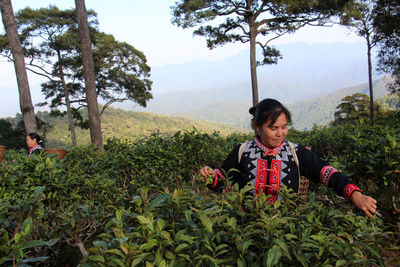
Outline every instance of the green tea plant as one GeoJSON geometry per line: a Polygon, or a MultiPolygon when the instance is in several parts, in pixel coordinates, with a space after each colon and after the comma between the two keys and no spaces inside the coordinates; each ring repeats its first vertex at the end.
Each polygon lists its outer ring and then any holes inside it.
{"type": "Polygon", "coordinates": [[[393,223],[400,223],[400,126],[400,112],[379,116],[378,115],[374,123],[364,120],[333,127],[316,127],[309,131],[305,132],[293,131],[289,137],[300,143],[311,146],[313,151],[321,155],[333,165],[351,177],[352,181],[361,187],[365,192],[378,200],[378,211],[384,215],[385,219],[393,223]]]}
{"type": "MultiPolygon", "coordinates": [[[[129,140],[108,139],[103,152],[91,146],[82,146],[68,149],[68,155],[62,161],[53,155],[36,155],[29,158],[19,151],[7,151],[5,160],[0,170],[0,260],[5,264],[53,266],[76,266],[82,260],[81,265],[92,266],[105,265],[132,266],[152,265],[179,266],[264,266],[356,265],[382,265],[383,249],[396,249],[396,233],[386,227],[378,217],[371,220],[353,213],[350,205],[332,197],[334,206],[324,199],[330,192],[318,187],[318,193],[311,194],[305,203],[288,192],[282,191],[283,200],[272,206],[266,205],[263,199],[253,199],[247,187],[240,191],[235,187],[221,195],[213,194],[195,179],[199,168],[204,165],[219,166],[234,146],[253,137],[237,134],[226,137],[216,134],[204,134],[193,131],[167,135],[153,134],[145,138],[129,140]]],[[[347,146],[331,145],[327,153],[338,167],[348,173],[354,169],[353,178],[368,190],[375,193],[375,186],[390,193],[390,184],[398,185],[398,178],[384,172],[397,170],[398,154],[398,128],[370,127],[365,123],[341,129],[342,142],[351,142],[347,146]],[[367,144],[375,151],[382,151],[372,171],[364,176],[365,166],[356,167],[357,161],[352,162],[353,155],[347,149],[356,151],[358,160],[372,160],[372,156],[362,157],[367,148],[363,143],[367,144]],[[374,177],[376,182],[372,187],[362,177],[374,177]],[[381,188],[385,183],[377,183],[384,177],[379,174],[384,174],[388,183],[386,189],[381,188]]],[[[335,132],[320,131],[316,128],[302,137],[317,137],[321,145],[327,140],[338,142],[335,132]],[[328,139],[323,138],[332,133],[328,139]]],[[[386,207],[388,212],[393,210],[393,202],[386,207]]],[[[376,194],[378,201],[387,196],[376,194]]]]}
{"type": "Polygon", "coordinates": [[[247,194],[248,188],[238,191],[236,186],[225,194],[217,195],[212,193],[203,195],[195,194],[188,188],[163,193],[153,200],[148,200],[146,190],[141,188],[141,194],[136,197],[132,209],[117,209],[114,217],[107,226],[107,231],[98,235],[98,240],[94,241],[88,258],[82,262],[81,266],[232,266],[305,266],[322,265],[326,266],[383,265],[380,255],[382,248],[379,244],[386,242],[382,229],[382,221],[378,218],[371,220],[356,215],[349,211],[345,213],[335,209],[317,200],[313,193],[305,203],[291,192],[283,191],[283,199],[272,206],[268,205],[262,197],[254,199],[247,194]]]}

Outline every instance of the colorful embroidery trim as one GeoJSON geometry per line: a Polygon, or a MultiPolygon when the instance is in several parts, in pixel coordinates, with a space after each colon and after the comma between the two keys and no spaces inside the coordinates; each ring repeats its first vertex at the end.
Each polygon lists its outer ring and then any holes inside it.
{"type": "Polygon", "coordinates": [[[267,183],[267,177],[268,161],[260,159],[258,159],[257,162],[257,170],[256,189],[256,196],[257,194],[265,192],[265,190],[267,183]]]}
{"type": "Polygon", "coordinates": [[[271,165],[271,169],[267,170],[270,171],[270,176],[268,188],[268,193],[269,197],[267,197],[267,202],[271,204],[275,202],[277,200],[279,188],[280,186],[280,172],[281,162],[278,160],[272,160],[271,165]]]}
{"type": "Polygon", "coordinates": [[[351,184],[349,184],[344,188],[342,193],[344,197],[348,200],[349,200],[351,195],[354,191],[358,191],[362,192],[361,189],[356,186],[357,185],[351,184]]]}
{"type": "Polygon", "coordinates": [[[280,183],[280,174],[281,162],[278,160],[271,160],[271,169],[268,169],[268,161],[260,159],[257,162],[257,174],[256,187],[255,191],[257,196],[260,193],[264,193],[268,196],[266,200],[269,204],[273,204],[277,199],[280,183]],[[269,184],[267,180],[268,172],[269,173],[269,184]],[[267,192],[266,190],[267,186],[268,188],[267,192]]]}
{"type": "Polygon", "coordinates": [[[328,187],[329,181],[333,173],[338,172],[334,167],[330,166],[325,166],[321,171],[320,179],[321,183],[328,187]]]}
{"type": "Polygon", "coordinates": [[[223,174],[221,173],[219,169],[216,169],[213,171],[217,174],[215,174],[214,182],[211,186],[211,188],[215,188],[217,185],[219,178],[224,178],[223,174]]]}
{"type": "Polygon", "coordinates": [[[282,144],[272,149],[270,149],[263,144],[258,138],[255,138],[256,142],[256,145],[262,150],[263,150],[266,155],[272,155],[276,156],[280,151],[284,143],[283,141],[282,144]]]}

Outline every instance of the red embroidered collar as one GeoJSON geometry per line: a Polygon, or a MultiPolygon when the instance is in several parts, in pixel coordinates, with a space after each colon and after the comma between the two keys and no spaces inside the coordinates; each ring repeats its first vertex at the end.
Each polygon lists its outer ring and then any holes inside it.
{"type": "Polygon", "coordinates": [[[260,149],[264,151],[265,155],[271,155],[276,156],[280,151],[284,143],[284,141],[278,146],[272,149],[266,147],[257,137],[255,138],[256,144],[260,149]]]}
{"type": "Polygon", "coordinates": [[[39,148],[41,146],[39,144],[34,147],[29,149],[29,153],[30,153],[35,150],[39,148]]]}

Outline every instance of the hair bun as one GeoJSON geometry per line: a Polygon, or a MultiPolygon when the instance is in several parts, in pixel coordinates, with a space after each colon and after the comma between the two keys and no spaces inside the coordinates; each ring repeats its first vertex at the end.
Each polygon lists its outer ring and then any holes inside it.
{"type": "Polygon", "coordinates": [[[249,113],[254,116],[255,116],[256,107],[252,106],[254,107],[252,107],[249,109],[249,113]]]}

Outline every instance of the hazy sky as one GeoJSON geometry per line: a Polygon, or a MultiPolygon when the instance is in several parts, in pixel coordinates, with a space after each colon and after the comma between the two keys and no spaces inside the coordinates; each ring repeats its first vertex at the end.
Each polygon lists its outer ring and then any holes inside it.
{"type": "MultiPolygon", "coordinates": [[[[177,0],[148,0],[144,1],[132,0],[85,0],[87,9],[93,9],[98,15],[99,26],[100,30],[108,34],[112,34],[118,41],[125,41],[144,53],[151,67],[156,67],[168,64],[178,64],[195,59],[218,60],[232,55],[249,46],[238,43],[226,45],[210,51],[206,46],[205,38],[192,36],[193,29],[184,30],[171,24],[171,14],[170,7],[177,0]]],[[[313,27],[301,29],[294,34],[281,37],[271,44],[277,44],[295,42],[320,43],[335,42],[356,42],[362,39],[343,27],[336,26],[331,28],[313,27]]],[[[13,116],[19,111],[19,105],[18,92],[13,65],[0,56],[0,117],[13,116]]],[[[37,8],[54,5],[61,9],[74,8],[75,4],[74,0],[12,0],[14,12],[26,7],[37,8]]],[[[40,91],[41,78],[32,74],[28,73],[32,97],[34,104],[43,101],[40,91]]],[[[3,33],[5,28],[1,27],[3,33]]]]}

